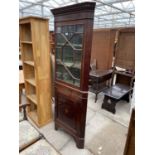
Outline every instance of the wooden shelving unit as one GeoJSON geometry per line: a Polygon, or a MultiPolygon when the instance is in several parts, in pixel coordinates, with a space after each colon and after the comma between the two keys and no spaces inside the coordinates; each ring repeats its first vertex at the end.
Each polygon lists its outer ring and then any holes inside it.
{"type": "Polygon", "coordinates": [[[40,127],[48,123],[52,119],[51,92],[51,74],[50,61],[49,36],[48,23],[48,19],[41,18],[35,17],[28,17],[20,19],[20,40],[21,54],[23,65],[24,76],[25,82],[25,86],[27,102],[31,104],[28,110],[28,115],[35,123],[38,127],[40,127]]]}

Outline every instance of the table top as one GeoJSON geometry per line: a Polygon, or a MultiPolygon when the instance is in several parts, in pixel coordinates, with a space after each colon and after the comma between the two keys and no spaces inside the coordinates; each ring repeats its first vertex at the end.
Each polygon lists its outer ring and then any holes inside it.
{"type": "Polygon", "coordinates": [[[115,99],[120,99],[121,98],[132,90],[132,88],[128,86],[121,84],[116,84],[111,87],[104,90],[103,89],[103,93],[107,96],[111,97],[115,99]]]}
{"type": "Polygon", "coordinates": [[[135,75],[132,73],[130,73],[122,71],[115,71],[116,74],[125,75],[123,76],[133,77],[135,75]]]}
{"type": "Polygon", "coordinates": [[[19,70],[19,84],[24,84],[24,77],[23,70],[19,70]]]}
{"type": "Polygon", "coordinates": [[[99,69],[98,70],[90,71],[89,75],[92,76],[96,77],[100,77],[105,76],[112,73],[114,71],[111,69],[107,70],[103,70],[99,69]]]}

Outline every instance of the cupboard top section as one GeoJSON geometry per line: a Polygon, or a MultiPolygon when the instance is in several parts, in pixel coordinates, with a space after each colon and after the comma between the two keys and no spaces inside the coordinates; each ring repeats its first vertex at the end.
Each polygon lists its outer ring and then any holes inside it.
{"type": "Polygon", "coordinates": [[[20,25],[21,24],[29,23],[33,20],[39,20],[48,21],[50,19],[46,18],[39,17],[33,16],[29,16],[21,18],[19,20],[20,25]]]}
{"type": "Polygon", "coordinates": [[[73,20],[82,19],[93,19],[94,15],[95,4],[97,3],[94,2],[83,2],[85,3],[81,3],[72,5],[59,8],[53,9],[51,9],[51,11],[55,17],[58,17],[54,20],[57,21],[73,20]],[[62,17],[63,15],[63,19],[62,17]],[[74,15],[74,19],[73,17],[74,15]]]}

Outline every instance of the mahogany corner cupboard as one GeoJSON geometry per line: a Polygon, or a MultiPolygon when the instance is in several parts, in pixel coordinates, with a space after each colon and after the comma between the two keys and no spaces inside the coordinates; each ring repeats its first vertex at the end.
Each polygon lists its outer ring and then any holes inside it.
{"type": "Polygon", "coordinates": [[[88,87],[89,71],[92,41],[93,21],[94,16],[95,2],[84,2],[86,3],[81,3],[51,10],[54,16],[55,20],[55,48],[56,53],[55,60],[55,129],[62,128],[71,135],[72,135],[76,142],[78,148],[84,148],[85,127],[87,107],[88,87]]]}

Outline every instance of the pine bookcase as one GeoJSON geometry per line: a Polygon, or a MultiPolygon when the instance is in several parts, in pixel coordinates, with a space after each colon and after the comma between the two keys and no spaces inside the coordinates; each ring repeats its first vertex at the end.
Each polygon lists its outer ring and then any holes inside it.
{"type": "Polygon", "coordinates": [[[46,124],[52,120],[52,116],[51,95],[51,74],[50,55],[49,34],[48,23],[48,19],[36,17],[27,17],[19,19],[20,29],[20,39],[21,55],[23,64],[23,68],[25,83],[26,98],[28,103],[30,104],[30,106],[28,110],[28,116],[32,119],[30,120],[34,121],[37,126],[40,127],[46,124]]]}

